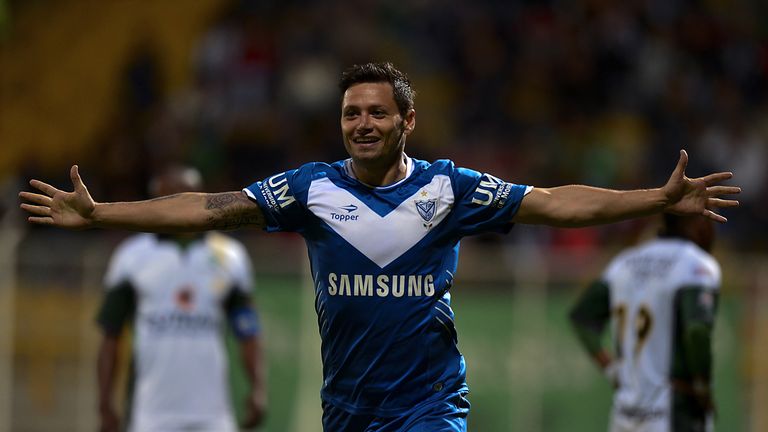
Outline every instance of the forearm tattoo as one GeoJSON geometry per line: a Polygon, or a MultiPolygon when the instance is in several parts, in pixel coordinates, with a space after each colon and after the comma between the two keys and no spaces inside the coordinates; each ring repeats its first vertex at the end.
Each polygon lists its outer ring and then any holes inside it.
{"type": "Polygon", "coordinates": [[[264,218],[260,208],[241,192],[228,192],[224,193],[211,194],[206,197],[205,208],[211,212],[208,218],[208,223],[210,228],[218,230],[231,230],[247,226],[263,227],[265,225],[264,218]]]}

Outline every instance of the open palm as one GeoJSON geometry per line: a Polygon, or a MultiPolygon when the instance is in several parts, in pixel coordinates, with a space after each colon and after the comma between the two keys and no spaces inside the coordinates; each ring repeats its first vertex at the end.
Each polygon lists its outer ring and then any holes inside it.
{"type": "Polygon", "coordinates": [[[74,192],[65,192],[39,180],[31,180],[30,185],[43,193],[20,192],[19,197],[27,202],[21,204],[21,208],[31,214],[27,221],[37,224],[55,226],[73,229],[81,229],[89,227],[92,223],[92,215],[96,204],[91,197],[79,174],[76,164],[70,171],[70,175],[74,188],[74,192]]]}
{"type": "Polygon", "coordinates": [[[738,201],[718,198],[722,195],[736,194],[741,191],[739,187],[719,185],[720,183],[731,178],[733,173],[727,172],[720,172],[697,178],[689,178],[684,175],[688,160],[688,156],[686,150],[681,150],[678,164],[666,184],[662,188],[668,200],[668,204],[665,211],[681,215],[695,215],[700,214],[718,222],[727,222],[726,218],[714,211],[719,209],[738,206],[738,201]]]}

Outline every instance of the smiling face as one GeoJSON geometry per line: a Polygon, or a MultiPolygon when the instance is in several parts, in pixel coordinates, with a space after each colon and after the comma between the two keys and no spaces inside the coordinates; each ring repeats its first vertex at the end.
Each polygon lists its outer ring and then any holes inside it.
{"type": "Polygon", "coordinates": [[[407,112],[404,119],[400,113],[394,98],[392,85],[387,82],[354,84],[345,91],[342,101],[341,126],[345,147],[357,169],[364,167],[369,170],[388,170],[401,162],[406,138],[415,127],[415,111],[412,109],[407,112]]]}

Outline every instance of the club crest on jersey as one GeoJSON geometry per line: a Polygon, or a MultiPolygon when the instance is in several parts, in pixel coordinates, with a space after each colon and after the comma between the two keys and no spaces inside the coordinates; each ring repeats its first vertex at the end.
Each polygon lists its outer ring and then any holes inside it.
{"type": "Polygon", "coordinates": [[[424,227],[428,229],[432,227],[432,222],[436,214],[436,209],[437,199],[429,199],[427,200],[416,200],[415,203],[416,208],[419,214],[423,220],[424,227]]]}
{"type": "Polygon", "coordinates": [[[193,289],[188,286],[183,286],[177,291],[176,296],[176,303],[179,308],[185,311],[189,311],[193,309],[194,303],[194,298],[193,289]]]}

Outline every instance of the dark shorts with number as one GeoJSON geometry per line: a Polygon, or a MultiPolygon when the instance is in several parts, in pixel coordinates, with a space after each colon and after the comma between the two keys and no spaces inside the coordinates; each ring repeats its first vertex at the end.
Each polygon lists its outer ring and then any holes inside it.
{"type": "Polygon", "coordinates": [[[354,415],[323,401],[323,431],[328,432],[467,432],[467,416],[471,405],[466,398],[466,393],[447,394],[445,398],[419,405],[401,416],[391,417],[381,417],[370,415],[354,415]]]}

